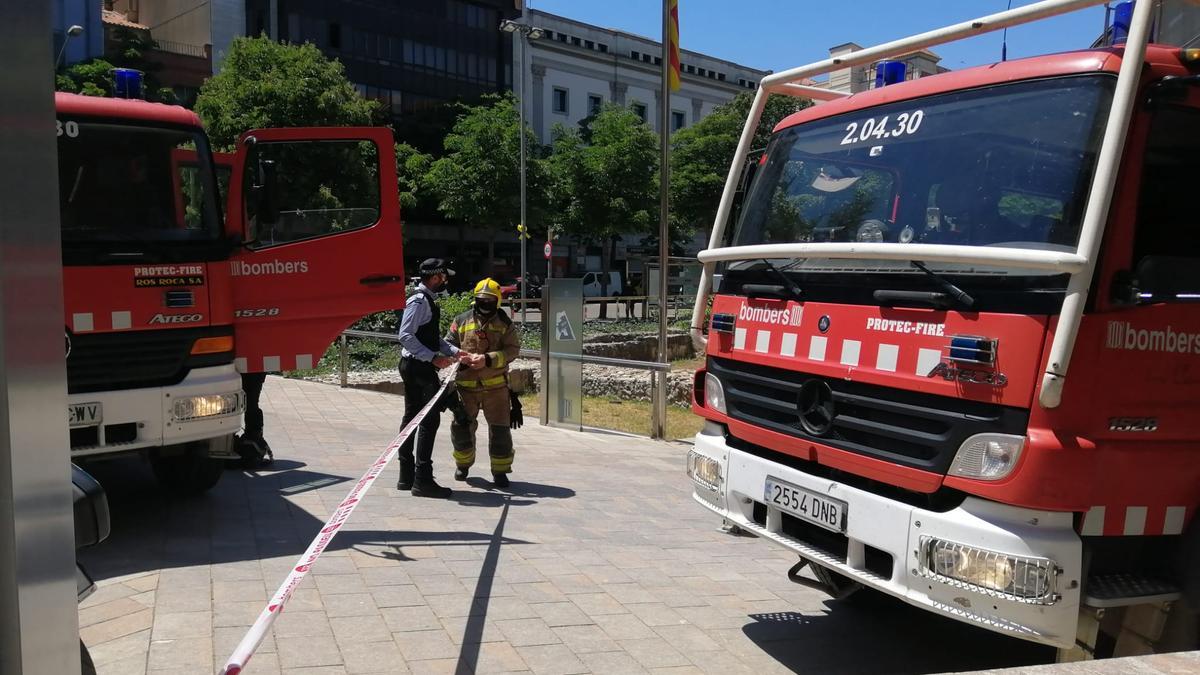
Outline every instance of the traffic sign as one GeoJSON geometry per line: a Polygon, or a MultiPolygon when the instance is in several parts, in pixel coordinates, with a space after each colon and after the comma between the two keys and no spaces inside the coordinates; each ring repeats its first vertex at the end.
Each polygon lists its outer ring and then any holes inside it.
{"type": "Polygon", "coordinates": [[[543,253],[544,251],[544,256],[548,261],[551,257],[552,253],[552,247],[551,242],[547,241],[544,246],[543,253]]]}

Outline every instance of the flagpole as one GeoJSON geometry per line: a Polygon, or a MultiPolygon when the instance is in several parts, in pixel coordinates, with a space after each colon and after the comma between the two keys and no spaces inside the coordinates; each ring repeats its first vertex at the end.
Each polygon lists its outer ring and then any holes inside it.
{"type": "MultiPolygon", "coordinates": [[[[669,363],[669,352],[667,340],[667,306],[669,259],[669,190],[670,168],[669,164],[671,71],[671,0],[663,0],[662,23],[662,37],[660,117],[660,196],[659,249],[659,282],[658,286],[659,314],[658,337],[660,362],[669,363]]],[[[657,382],[654,402],[652,435],[656,438],[666,438],[667,373],[659,370],[655,375],[657,382]]]]}

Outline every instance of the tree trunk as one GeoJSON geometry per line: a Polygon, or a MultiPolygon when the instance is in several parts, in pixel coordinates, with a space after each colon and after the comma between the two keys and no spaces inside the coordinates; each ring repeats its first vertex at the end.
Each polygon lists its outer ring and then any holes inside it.
{"type": "MultiPolygon", "coordinates": [[[[606,297],[611,295],[612,291],[609,284],[610,271],[614,255],[615,243],[615,239],[611,239],[607,242],[603,242],[601,248],[601,294],[606,297]]],[[[599,315],[599,319],[607,319],[607,308],[609,303],[606,301],[601,303],[599,315]]]]}

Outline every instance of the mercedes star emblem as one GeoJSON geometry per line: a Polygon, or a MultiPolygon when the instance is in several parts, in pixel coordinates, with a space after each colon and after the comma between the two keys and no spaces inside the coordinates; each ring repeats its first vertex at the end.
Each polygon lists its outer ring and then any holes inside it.
{"type": "Polygon", "coordinates": [[[819,320],[818,325],[819,330],[823,333],[827,332],[830,326],[831,322],[829,315],[822,315],[819,320]]]}
{"type": "Polygon", "coordinates": [[[833,393],[829,385],[822,380],[810,379],[803,383],[798,396],[797,407],[801,425],[809,433],[816,436],[824,436],[833,428],[834,410],[833,393]]]}

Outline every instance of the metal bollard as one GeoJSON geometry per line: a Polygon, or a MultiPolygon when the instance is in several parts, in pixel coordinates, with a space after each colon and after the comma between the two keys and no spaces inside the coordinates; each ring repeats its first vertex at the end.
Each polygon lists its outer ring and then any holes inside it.
{"type": "Polygon", "coordinates": [[[339,340],[339,363],[340,385],[343,389],[348,386],[348,340],[347,336],[343,334],[339,340]]]}

